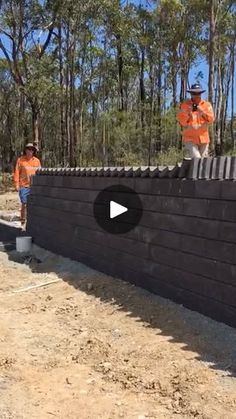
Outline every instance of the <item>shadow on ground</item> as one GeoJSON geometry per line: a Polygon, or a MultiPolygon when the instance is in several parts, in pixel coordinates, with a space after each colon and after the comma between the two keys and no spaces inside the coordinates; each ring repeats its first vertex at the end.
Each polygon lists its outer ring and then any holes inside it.
{"type": "Polygon", "coordinates": [[[25,235],[24,234],[24,232],[22,232],[21,228],[16,228],[18,227],[13,226],[6,222],[2,220],[0,220],[0,250],[11,250],[14,248],[15,244],[15,240],[17,236],[25,235]]]}
{"type": "MultiPolygon", "coordinates": [[[[72,261],[35,247],[33,257],[21,255],[15,251],[8,250],[9,260],[21,263],[27,263],[33,272],[42,273],[54,272],[61,278],[75,288],[114,306],[114,310],[121,310],[131,317],[135,318],[137,322],[142,322],[144,327],[149,327],[155,329],[157,334],[169,337],[169,343],[179,343],[183,351],[196,352],[196,359],[206,363],[210,368],[222,371],[222,375],[228,375],[236,378],[236,330],[228,326],[185,308],[168,300],[152,294],[142,289],[118,279],[100,273],[78,262],[72,261]]],[[[18,235],[20,231],[14,231],[0,225],[0,240],[3,240],[1,234],[8,241],[18,235]]]]}

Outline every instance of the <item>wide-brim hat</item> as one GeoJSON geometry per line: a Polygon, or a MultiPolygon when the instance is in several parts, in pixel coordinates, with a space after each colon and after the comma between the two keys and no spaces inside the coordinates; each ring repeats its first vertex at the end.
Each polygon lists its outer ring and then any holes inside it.
{"type": "Polygon", "coordinates": [[[196,94],[200,94],[205,92],[207,90],[202,89],[201,85],[197,83],[192,85],[191,86],[187,91],[189,93],[196,94]]]}
{"type": "Polygon", "coordinates": [[[37,151],[37,147],[32,143],[28,143],[25,145],[25,149],[29,148],[33,148],[35,151],[36,152],[37,151]]]}

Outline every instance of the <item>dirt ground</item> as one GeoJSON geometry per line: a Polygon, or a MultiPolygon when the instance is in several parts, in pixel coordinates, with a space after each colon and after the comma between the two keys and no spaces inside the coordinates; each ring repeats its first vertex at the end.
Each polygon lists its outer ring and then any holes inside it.
{"type": "Polygon", "coordinates": [[[0,392],[0,419],[28,419],[67,418],[71,419],[146,418],[202,418],[207,419],[236,418],[236,356],[236,331],[226,326],[116,279],[103,275],[82,265],[35,248],[33,258],[19,257],[16,252],[0,253],[0,270],[1,274],[0,293],[0,392]],[[59,281],[47,286],[26,291],[21,288],[58,279],[59,281]]]}
{"type": "Polygon", "coordinates": [[[11,192],[4,193],[0,193],[0,211],[18,211],[20,207],[20,203],[18,195],[18,194],[19,193],[10,191],[11,192]]]}
{"type": "Polygon", "coordinates": [[[207,318],[115,278],[108,277],[85,266],[34,247],[33,257],[18,254],[14,251],[0,254],[0,419],[45,419],[52,418],[65,419],[114,419],[118,418],[133,419],[155,418],[160,419],[169,418],[227,419],[236,418],[236,330],[207,318]],[[38,288],[24,289],[30,286],[49,282],[58,281],[38,288]]]}

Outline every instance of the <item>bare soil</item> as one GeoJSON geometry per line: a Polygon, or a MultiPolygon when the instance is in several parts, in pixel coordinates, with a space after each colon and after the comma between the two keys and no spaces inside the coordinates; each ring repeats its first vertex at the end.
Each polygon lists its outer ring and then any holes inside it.
{"type": "Polygon", "coordinates": [[[0,392],[0,419],[28,419],[67,418],[71,419],[156,418],[200,418],[205,419],[236,418],[236,356],[236,330],[214,321],[117,279],[109,277],[90,269],[83,265],[55,255],[35,247],[34,257],[20,256],[16,252],[0,253],[0,270],[1,274],[0,291],[0,392]],[[62,279],[50,285],[26,291],[22,288],[56,279],[62,279]]]}
{"type": "Polygon", "coordinates": [[[0,191],[0,211],[19,211],[20,205],[19,197],[17,192],[10,191],[12,192],[2,193],[0,191]]]}
{"type": "MultiPolygon", "coordinates": [[[[236,418],[236,330],[119,280],[97,272],[79,263],[58,256],[34,246],[33,256],[19,255],[14,251],[0,254],[0,419],[45,419],[52,418],[65,419],[124,419],[166,418],[231,419],[236,418]],[[35,289],[24,289],[30,286],[56,280],[60,281],[35,289]]],[[[7,213],[18,208],[18,197],[16,193],[0,195],[0,208],[7,213]]]]}
{"type": "MultiPolygon", "coordinates": [[[[20,203],[19,196],[17,192],[9,191],[5,193],[0,193],[0,219],[7,221],[19,221],[20,219],[20,203]]],[[[0,240],[1,242],[1,238],[0,236],[0,240]]]]}

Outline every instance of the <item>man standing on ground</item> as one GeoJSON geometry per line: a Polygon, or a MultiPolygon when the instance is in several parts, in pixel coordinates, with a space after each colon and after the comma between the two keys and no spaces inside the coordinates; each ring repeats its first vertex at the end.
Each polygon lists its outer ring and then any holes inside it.
{"type": "Polygon", "coordinates": [[[37,149],[32,143],[26,144],[23,156],[17,159],[17,161],[14,173],[14,181],[17,192],[18,190],[21,203],[21,215],[20,217],[21,221],[21,225],[24,229],[25,226],[27,213],[27,199],[30,192],[31,180],[32,175],[34,175],[37,169],[39,169],[41,166],[40,160],[35,156],[37,149]]]}
{"type": "Polygon", "coordinates": [[[177,118],[182,128],[182,139],[184,143],[185,147],[189,154],[191,158],[195,158],[208,157],[209,141],[209,137],[208,128],[209,124],[213,123],[214,119],[214,115],[212,105],[208,102],[202,99],[201,95],[204,91],[199,84],[193,84],[189,90],[187,90],[191,95],[191,99],[186,100],[180,105],[180,109],[177,114],[177,118]]]}

